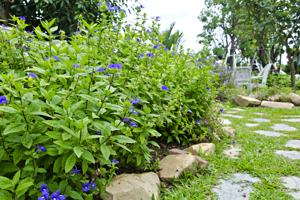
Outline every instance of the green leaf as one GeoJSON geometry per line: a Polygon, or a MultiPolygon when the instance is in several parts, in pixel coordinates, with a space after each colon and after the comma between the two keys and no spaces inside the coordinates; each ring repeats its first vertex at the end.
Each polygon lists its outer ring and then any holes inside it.
{"type": "Polygon", "coordinates": [[[67,159],[65,165],[65,171],[66,173],[70,172],[75,165],[76,163],[76,156],[72,153],[67,159]]]}
{"type": "Polygon", "coordinates": [[[22,142],[23,146],[29,149],[31,148],[33,141],[32,137],[29,133],[25,133],[22,138],[22,142]]]}
{"type": "Polygon", "coordinates": [[[77,157],[80,158],[83,153],[83,148],[79,147],[74,147],[73,150],[77,157]]]}
{"type": "Polygon", "coordinates": [[[54,117],[45,112],[44,112],[36,111],[38,112],[34,112],[28,113],[32,115],[43,116],[50,118],[52,118],[53,120],[54,117]]]}
{"type": "Polygon", "coordinates": [[[112,136],[111,138],[112,140],[116,140],[120,143],[135,143],[136,141],[124,135],[115,135],[117,136],[112,136]]]}
{"type": "Polygon", "coordinates": [[[109,160],[110,153],[110,149],[109,148],[106,144],[102,144],[100,148],[102,153],[105,160],[109,160]]]}
{"type": "Polygon", "coordinates": [[[15,186],[19,181],[21,173],[20,170],[14,175],[14,176],[12,180],[12,185],[15,186]]]}
{"type": "Polygon", "coordinates": [[[0,106],[0,111],[7,113],[17,113],[17,110],[11,107],[7,106],[0,106]]]}
{"type": "Polygon", "coordinates": [[[66,131],[66,132],[79,139],[80,137],[80,133],[79,132],[77,133],[71,129],[63,125],[60,125],[60,129],[61,128],[66,131]]]}
{"type": "Polygon", "coordinates": [[[147,131],[153,136],[156,137],[160,137],[161,135],[159,132],[153,129],[151,129],[147,131]]]}
{"type": "Polygon", "coordinates": [[[27,130],[26,129],[26,124],[22,123],[12,123],[8,125],[3,132],[3,136],[4,134],[5,136],[11,134],[11,133],[15,133],[23,131],[27,130]]]}
{"type": "Polygon", "coordinates": [[[55,173],[59,173],[59,172],[61,168],[62,157],[60,157],[56,159],[53,166],[53,172],[55,173]]]}
{"type": "Polygon", "coordinates": [[[86,160],[83,160],[82,163],[82,174],[85,174],[87,172],[88,168],[88,164],[86,160]]]}
{"type": "Polygon", "coordinates": [[[3,200],[12,200],[13,198],[12,199],[12,194],[9,192],[4,190],[0,190],[0,199],[3,200]]]}
{"type": "Polygon", "coordinates": [[[70,197],[76,200],[84,200],[81,195],[77,192],[75,191],[71,191],[70,193],[70,197]]]}
{"type": "Polygon", "coordinates": [[[5,190],[10,188],[13,187],[12,181],[6,177],[2,176],[0,176],[0,189],[1,189],[5,190]]]}
{"type": "Polygon", "coordinates": [[[17,147],[13,153],[13,161],[16,166],[23,158],[24,156],[24,149],[19,147],[18,148],[17,147]]]}
{"type": "Polygon", "coordinates": [[[84,150],[83,154],[82,155],[83,158],[88,161],[92,163],[95,163],[95,160],[92,154],[93,153],[88,152],[90,151],[84,150]]]}
{"type": "Polygon", "coordinates": [[[27,192],[30,187],[34,185],[34,181],[30,178],[25,178],[27,179],[24,179],[20,181],[16,190],[17,197],[19,198],[27,192]]]}

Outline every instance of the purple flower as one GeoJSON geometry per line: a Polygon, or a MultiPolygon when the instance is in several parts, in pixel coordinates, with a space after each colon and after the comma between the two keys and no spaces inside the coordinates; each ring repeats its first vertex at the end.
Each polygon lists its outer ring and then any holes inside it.
{"type": "Polygon", "coordinates": [[[25,16],[20,16],[20,19],[24,21],[25,21],[25,16]]]}
{"type": "Polygon", "coordinates": [[[122,64],[118,63],[112,63],[114,64],[110,64],[109,67],[111,69],[122,69],[122,64]]]}
{"type": "Polygon", "coordinates": [[[119,161],[115,159],[112,159],[111,162],[116,165],[119,164],[119,161]]]}
{"type": "Polygon", "coordinates": [[[60,192],[60,190],[56,190],[58,191],[52,193],[50,197],[51,200],[65,200],[66,199],[65,195],[61,195],[60,192]]]}
{"type": "Polygon", "coordinates": [[[141,39],[137,38],[136,41],[140,43],[141,41],[141,39]]]}
{"type": "Polygon", "coordinates": [[[158,16],[154,17],[151,18],[158,22],[159,21],[162,19],[158,16]]]}
{"type": "Polygon", "coordinates": [[[128,118],[124,118],[123,121],[126,122],[130,122],[130,119],[128,118]]]}
{"type": "Polygon", "coordinates": [[[140,112],[135,111],[133,106],[131,106],[130,110],[131,108],[131,113],[135,114],[136,115],[140,114],[138,113],[140,112]]]}
{"type": "Polygon", "coordinates": [[[97,5],[99,8],[102,4],[102,2],[98,2],[97,5]]]}
{"type": "Polygon", "coordinates": [[[107,69],[105,68],[98,68],[97,71],[99,72],[103,72],[107,69]]]}
{"type": "Polygon", "coordinates": [[[201,119],[197,119],[195,123],[198,125],[201,125],[201,119]]]}
{"type": "Polygon", "coordinates": [[[166,46],[164,49],[164,51],[168,51],[169,50],[166,46]]]}
{"type": "Polygon", "coordinates": [[[144,56],[144,54],[141,54],[137,57],[139,58],[143,58],[144,56]]]}
{"type": "Polygon", "coordinates": [[[220,112],[223,113],[224,113],[224,109],[222,108],[220,108],[220,112]]]}
{"type": "Polygon", "coordinates": [[[129,121],[129,125],[132,127],[137,127],[137,124],[136,123],[131,121],[130,123],[129,121]]]}
{"type": "Polygon", "coordinates": [[[222,70],[221,72],[220,70],[219,77],[222,78],[223,74],[222,70]]]}
{"type": "Polygon", "coordinates": [[[88,192],[90,191],[89,184],[90,183],[86,182],[84,183],[83,183],[82,187],[82,191],[87,193],[88,192]]]}
{"type": "Polygon", "coordinates": [[[46,148],[38,144],[36,147],[36,151],[38,154],[39,151],[44,152],[47,150],[46,148]]]}
{"type": "Polygon", "coordinates": [[[39,197],[38,196],[38,200],[46,200],[49,199],[43,196],[39,197]]]}
{"type": "Polygon", "coordinates": [[[152,33],[151,30],[147,29],[146,31],[148,34],[152,33]]]}
{"type": "Polygon", "coordinates": [[[110,75],[109,71],[106,75],[107,76],[109,77],[110,75]]]}
{"type": "Polygon", "coordinates": [[[146,53],[147,57],[151,58],[155,56],[154,55],[153,53],[147,53],[147,55],[146,53]]]}
{"type": "Polygon", "coordinates": [[[141,3],[140,6],[141,9],[145,8],[141,3]]]}
{"type": "Polygon", "coordinates": [[[46,200],[49,196],[49,190],[46,184],[44,184],[46,183],[42,184],[40,188],[40,192],[42,193],[42,198],[43,196],[46,200]]]}
{"type": "Polygon", "coordinates": [[[141,100],[136,98],[136,96],[134,96],[133,100],[130,100],[130,101],[132,105],[136,105],[140,103],[141,102],[143,101],[141,100]]]}
{"type": "Polygon", "coordinates": [[[188,112],[192,114],[193,113],[191,109],[189,109],[188,112]]]}
{"type": "Polygon", "coordinates": [[[92,180],[91,179],[90,184],[91,188],[94,189],[96,188],[95,182],[92,180]]]}
{"type": "Polygon", "coordinates": [[[80,65],[78,64],[73,64],[73,66],[72,64],[73,68],[79,68],[80,65]]]}
{"type": "Polygon", "coordinates": [[[206,120],[204,121],[205,125],[208,125],[208,121],[206,120]]]}
{"type": "Polygon", "coordinates": [[[3,104],[7,104],[8,102],[7,98],[5,97],[7,96],[0,96],[0,105],[3,104]]]}
{"type": "Polygon", "coordinates": [[[56,60],[54,61],[60,61],[60,58],[56,56],[54,56],[52,57],[56,60]]]}
{"type": "Polygon", "coordinates": [[[153,47],[154,49],[158,49],[159,46],[158,45],[154,45],[153,47]]]}
{"type": "Polygon", "coordinates": [[[76,168],[73,168],[71,172],[73,174],[80,174],[81,172],[81,170],[76,168]]]}
{"type": "Polygon", "coordinates": [[[164,85],[160,88],[165,91],[169,91],[169,88],[166,86],[164,85]]]}
{"type": "Polygon", "coordinates": [[[28,73],[28,76],[32,78],[38,78],[36,74],[34,73],[28,73]]]}

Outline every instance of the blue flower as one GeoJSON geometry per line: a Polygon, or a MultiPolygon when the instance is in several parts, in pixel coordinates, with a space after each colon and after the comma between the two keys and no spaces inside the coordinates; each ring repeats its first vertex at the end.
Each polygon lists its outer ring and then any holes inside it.
{"type": "Polygon", "coordinates": [[[25,16],[20,16],[20,19],[24,21],[25,21],[25,16]]]}
{"type": "Polygon", "coordinates": [[[137,124],[136,123],[131,121],[130,123],[129,121],[129,125],[132,127],[137,127],[137,124]]]}
{"type": "Polygon", "coordinates": [[[136,105],[140,103],[141,102],[143,101],[141,100],[136,98],[136,96],[134,96],[133,100],[130,100],[130,101],[132,105],[136,105]]]}
{"type": "Polygon", "coordinates": [[[47,149],[46,148],[38,144],[36,147],[36,152],[40,152],[38,151],[45,152],[47,149]]]}
{"type": "Polygon", "coordinates": [[[126,122],[130,122],[130,119],[128,118],[124,118],[123,121],[126,122]]]}
{"type": "Polygon", "coordinates": [[[95,182],[92,180],[91,179],[90,184],[91,188],[94,189],[96,188],[95,182]]]}
{"type": "Polygon", "coordinates": [[[28,73],[28,76],[32,78],[38,78],[36,74],[34,73],[28,73]]]}
{"type": "Polygon", "coordinates": [[[140,43],[141,41],[141,39],[137,38],[136,41],[140,43]]]}
{"type": "Polygon", "coordinates": [[[223,113],[224,113],[224,109],[222,108],[220,108],[220,112],[223,113]]]}
{"type": "Polygon", "coordinates": [[[73,66],[72,64],[73,68],[79,68],[80,65],[78,64],[73,64],[73,66]]]}
{"type": "Polygon", "coordinates": [[[99,130],[97,131],[96,132],[97,135],[101,135],[101,130],[99,130]]]}
{"type": "Polygon", "coordinates": [[[144,54],[141,54],[137,57],[139,58],[143,58],[144,56],[144,54]]]}
{"type": "Polygon", "coordinates": [[[8,102],[7,98],[5,97],[7,96],[0,96],[0,105],[3,104],[7,104],[8,102]]]}
{"type": "Polygon", "coordinates": [[[135,111],[133,106],[131,106],[130,110],[131,108],[131,113],[135,114],[136,115],[140,114],[138,113],[140,112],[135,111]]]}
{"type": "Polygon", "coordinates": [[[220,78],[222,78],[223,74],[223,72],[221,70],[219,74],[220,78]]]}
{"type": "Polygon", "coordinates": [[[80,174],[81,172],[81,170],[76,168],[73,168],[71,172],[73,174],[80,174]]]}
{"type": "Polygon", "coordinates": [[[40,188],[40,192],[42,193],[42,197],[40,198],[44,197],[46,200],[49,196],[49,190],[46,184],[44,184],[46,183],[42,184],[40,188]]]}
{"type": "Polygon", "coordinates": [[[164,85],[160,88],[165,91],[169,91],[169,88],[166,86],[164,85]]]}
{"type": "Polygon", "coordinates": [[[158,45],[154,45],[153,47],[154,49],[158,49],[159,46],[158,45]]]}
{"type": "Polygon", "coordinates": [[[51,200],[65,200],[66,199],[65,195],[60,194],[60,190],[56,190],[58,191],[52,193],[50,197],[51,200]]]}
{"type": "Polygon", "coordinates": [[[112,63],[114,64],[110,64],[109,67],[111,69],[122,69],[122,64],[118,63],[112,63]]]}
{"type": "Polygon", "coordinates": [[[119,164],[119,161],[115,159],[112,159],[111,162],[116,165],[117,164],[119,164]]]}
{"type": "Polygon", "coordinates": [[[198,125],[201,125],[201,119],[197,119],[195,123],[198,125]]]}
{"type": "Polygon", "coordinates": [[[56,56],[54,56],[52,57],[56,60],[54,61],[60,61],[60,58],[56,56]]]}
{"type": "Polygon", "coordinates": [[[164,51],[168,51],[169,50],[166,46],[164,49],[164,51]]]}
{"type": "Polygon", "coordinates": [[[99,72],[103,72],[107,69],[105,68],[98,68],[97,71],[99,72]]]}
{"type": "Polygon", "coordinates": [[[154,17],[151,18],[158,22],[159,21],[162,19],[158,16],[154,17]]]}
{"type": "Polygon", "coordinates": [[[99,8],[102,4],[102,2],[98,2],[97,5],[99,8]]]}
{"type": "Polygon", "coordinates": [[[151,58],[155,56],[154,55],[153,53],[147,53],[147,55],[146,53],[147,57],[151,58]]]}
{"type": "Polygon", "coordinates": [[[46,200],[49,199],[43,196],[39,197],[38,196],[38,200],[46,200]]]}
{"type": "Polygon", "coordinates": [[[193,113],[191,109],[189,109],[188,112],[192,114],[193,113]]]}
{"type": "Polygon", "coordinates": [[[82,187],[82,191],[87,193],[88,192],[90,191],[89,184],[90,183],[86,182],[84,183],[83,183],[82,187]]]}
{"type": "Polygon", "coordinates": [[[148,29],[145,31],[149,34],[153,32],[152,31],[148,29]]]}

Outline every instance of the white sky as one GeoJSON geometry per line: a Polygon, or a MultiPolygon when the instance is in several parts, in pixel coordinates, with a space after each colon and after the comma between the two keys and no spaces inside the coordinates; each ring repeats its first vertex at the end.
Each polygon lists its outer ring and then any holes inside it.
{"type": "Polygon", "coordinates": [[[185,48],[190,48],[197,51],[201,48],[197,41],[197,35],[202,31],[202,27],[201,23],[198,19],[200,12],[204,7],[204,0],[142,0],[141,3],[146,7],[142,10],[147,13],[148,17],[157,16],[161,16],[161,30],[164,30],[168,28],[172,22],[176,22],[174,29],[174,31],[179,30],[184,33],[183,38],[184,43],[183,44],[185,48]]]}

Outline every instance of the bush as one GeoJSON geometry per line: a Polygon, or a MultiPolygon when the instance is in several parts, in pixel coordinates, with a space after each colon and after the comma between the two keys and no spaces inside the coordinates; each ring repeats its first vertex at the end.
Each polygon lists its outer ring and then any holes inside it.
{"type": "Polygon", "coordinates": [[[210,123],[219,112],[211,112],[216,93],[215,84],[210,63],[206,60],[207,52],[190,55],[182,50],[178,53],[172,52],[162,46],[158,33],[158,24],[154,21],[151,28],[144,27],[146,18],[142,18],[135,26],[125,25],[122,20],[125,15],[121,13],[114,13],[120,18],[120,22],[113,25],[102,19],[96,24],[89,24],[82,19],[80,32],[65,41],[63,32],[59,36],[52,34],[58,29],[53,26],[54,20],[41,23],[46,33],[39,28],[35,28],[35,34],[25,32],[26,24],[22,19],[15,18],[18,26],[10,31],[0,31],[0,63],[1,67],[0,106],[0,141],[0,195],[1,199],[33,199],[40,195],[39,186],[44,194],[58,190],[72,199],[93,199],[104,191],[104,187],[111,179],[117,167],[134,166],[142,168],[151,161],[150,148],[157,145],[157,141],[186,144],[206,138],[212,138],[214,126],[210,123]],[[205,65],[198,67],[196,60],[202,60],[205,65]]]}

